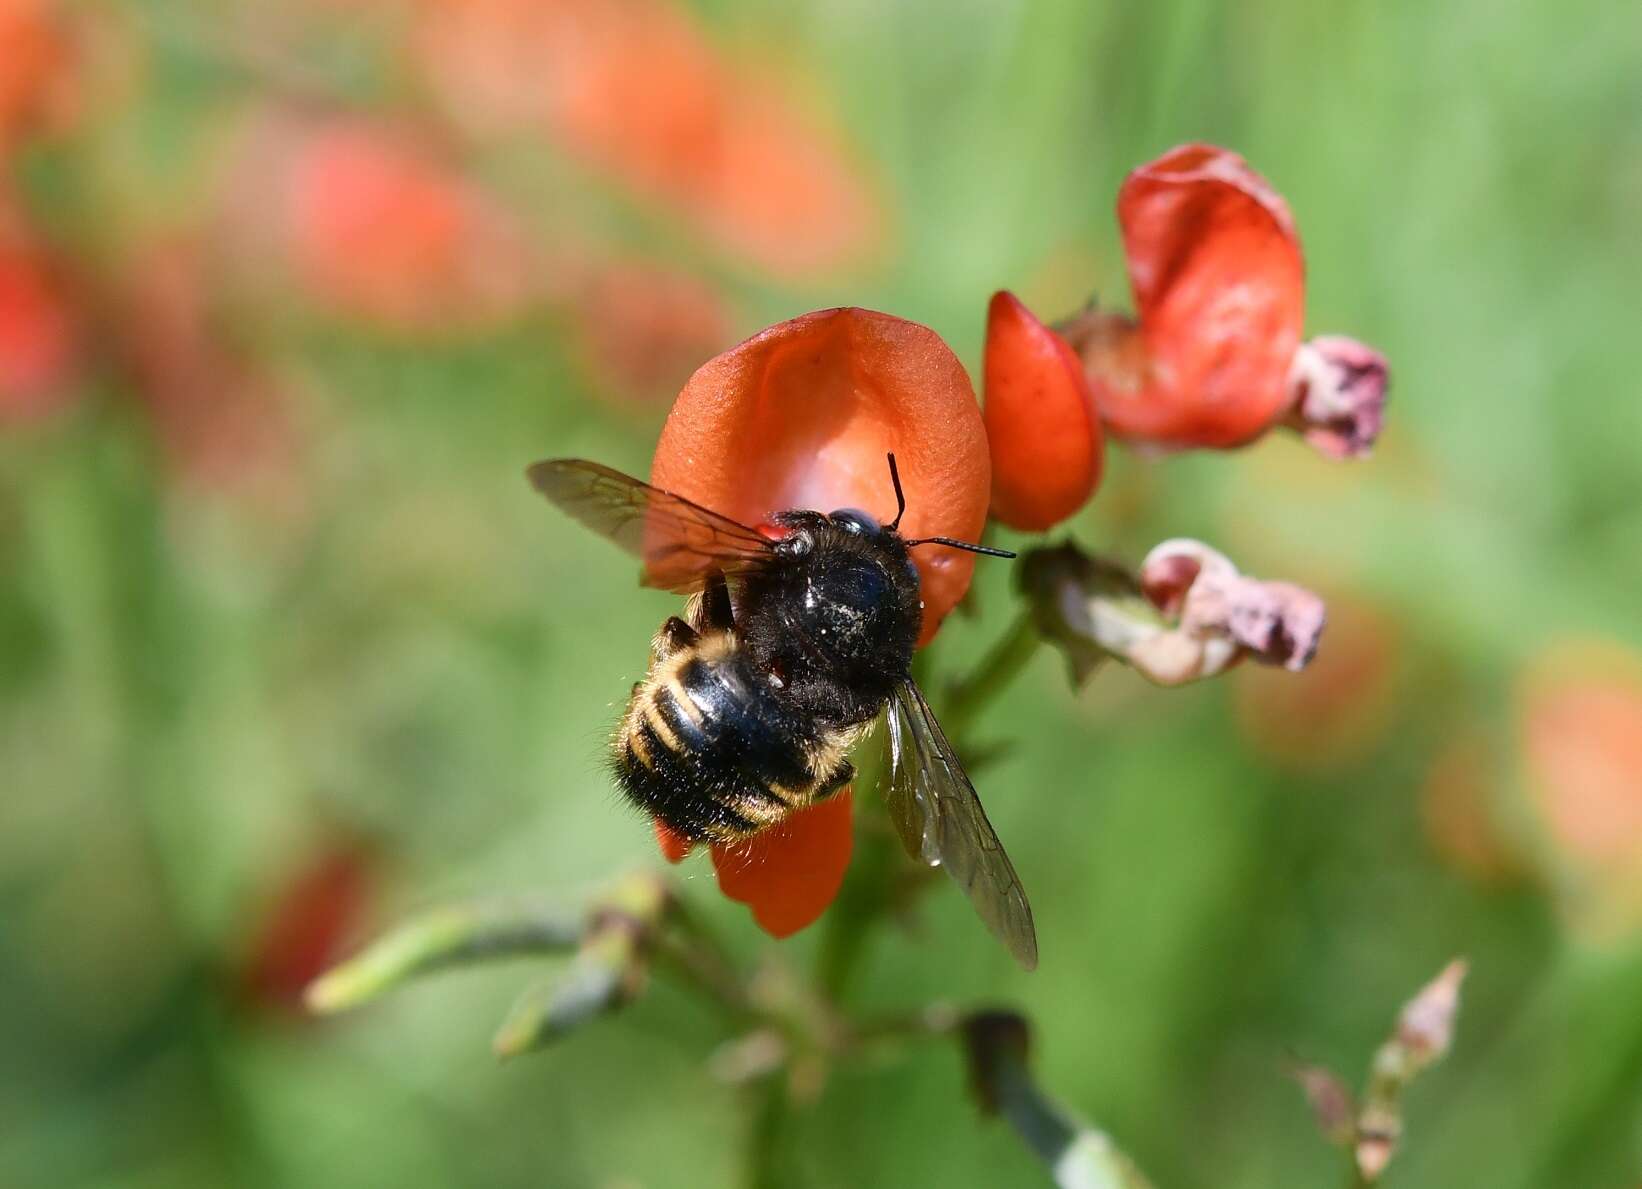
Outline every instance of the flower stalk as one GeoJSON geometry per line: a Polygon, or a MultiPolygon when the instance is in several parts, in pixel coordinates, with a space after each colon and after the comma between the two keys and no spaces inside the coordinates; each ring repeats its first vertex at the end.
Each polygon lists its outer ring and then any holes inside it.
{"type": "Polygon", "coordinates": [[[1151,1189],[1151,1183],[1105,1133],[1089,1126],[1039,1089],[1028,1065],[1029,1029],[1025,1018],[1013,1012],[991,1011],[973,1014],[963,1022],[962,1032],[972,1089],[984,1112],[1005,1118],[1062,1189],[1151,1189]]]}
{"type": "Polygon", "coordinates": [[[452,967],[512,957],[554,955],[570,951],[579,944],[586,924],[582,914],[559,907],[508,901],[438,908],[381,937],[358,955],[319,978],[308,989],[304,998],[311,1012],[332,1014],[359,1007],[419,976],[452,967]]]}

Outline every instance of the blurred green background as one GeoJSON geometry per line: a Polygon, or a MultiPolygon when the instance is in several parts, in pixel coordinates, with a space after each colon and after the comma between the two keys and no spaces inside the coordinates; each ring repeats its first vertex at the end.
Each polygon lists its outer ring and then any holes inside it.
{"type": "MultiPolygon", "coordinates": [[[[600,747],[670,597],[633,588],[630,564],[532,496],[520,473],[534,457],[583,454],[642,474],[670,395],[695,364],[762,325],[826,304],[865,304],[933,325],[976,371],[986,298],[1007,286],[1046,318],[1127,293],[1111,202],[1125,172],[1181,140],[1209,140],[1241,151],[1293,205],[1309,261],[1308,333],[1349,332],[1386,352],[1395,378],[1388,430],[1371,461],[1331,465],[1285,435],[1238,453],[1112,459],[1102,493],[1071,528],[1083,543],[1133,560],[1167,535],[1208,539],[1252,572],[1316,586],[1334,612],[1318,663],[1303,676],[1242,669],[1206,686],[1164,692],[1113,668],[1076,696],[1047,649],[979,731],[1011,748],[980,785],[1038,910],[1043,967],[1021,975],[949,887],[928,898],[923,933],[875,936],[855,998],[885,1010],[935,999],[1019,1005],[1034,1020],[1045,1087],[1108,1130],[1161,1187],[1336,1185],[1344,1172],[1282,1068],[1292,1057],[1329,1063],[1357,1082],[1403,1000],[1456,953],[1472,961],[1455,1052],[1415,1087],[1392,1186],[1635,1186],[1642,1169],[1642,686],[1642,418],[1634,355],[1642,282],[1642,13],[1623,3],[832,3],[804,6],[709,0],[52,5],[0,0],[0,497],[0,1182],[10,1186],[403,1185],[697,1186],[735,1184],[747,1112],[702,1066],[726,1034],[718,1016],[661,981],[633,1008],[543,1054],[497,1067],[488,1036],[530,969],[484,969],[423,982],[360,1014],[315,1023],[292,1006],[303,977],[420,906],[517,889],[579,897],[620,871],[658,863],[650,833],[611,794],[600,747]]],[[[1041,1184],[1018,1140],[967,1102],[958,1053],[934,1044],[838,1074],[787,1135],[785,1177],[802,1186],[1041,1184]]],[[[1009,622],[1008,566],[980,567],[980,614],[944,631],[936,667],[960,673],[1009,622]]],[[[767,944],[698,858],[681,869],[686,895],[747,955],[767,944]]],[[[815,929],[782,946],[805,964],[815,929]]]]}

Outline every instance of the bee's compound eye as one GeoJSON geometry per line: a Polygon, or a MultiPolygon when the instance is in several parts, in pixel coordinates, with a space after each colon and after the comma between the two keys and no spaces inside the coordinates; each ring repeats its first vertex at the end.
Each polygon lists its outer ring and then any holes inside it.
{"type": "Polygon", "coordinates": [[[869,514],[859,509],[848,508],[834,511],[829,518],[842,529],[858,534],[874,534],[880,531],[880,524],[869,514]]]}

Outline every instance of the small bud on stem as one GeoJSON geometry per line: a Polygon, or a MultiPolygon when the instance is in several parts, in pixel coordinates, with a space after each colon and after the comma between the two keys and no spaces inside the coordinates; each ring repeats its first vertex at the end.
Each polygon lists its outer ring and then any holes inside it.
{"type": "Polygon", "coordinates": [[[1337,1074],[1321,1067],[1299,1066],[1292,1071],[1312,1107],[1313,1115],[1326,1138],[1350,1152],[1352,1185],[1367,1186],[1378,1182],[1394,1155],[1404,1127],[1402,1103],[1405,1091],[1415,1076],[1446,1054],[1451,1044],[1459,1005],[1459,990],[1468,968],[1464,960],[1456,959],[1404,1005],[1391,1036],[1376,1051],[1359,1107],[1337,1074]]]}

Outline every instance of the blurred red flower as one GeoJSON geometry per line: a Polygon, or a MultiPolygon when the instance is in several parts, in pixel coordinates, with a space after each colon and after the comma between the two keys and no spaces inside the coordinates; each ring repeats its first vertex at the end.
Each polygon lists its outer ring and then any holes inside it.
{"type": "Polygon", "coordinates": [[[1104,436],[1080,360],[1060,336],[1041,322],[1012,294],[1002,290],[992,297],[988,314],[983,371],[984,415],[993,472],[991,515],[1006,525],[1024,531],[1044,531],[1075,513],[1090,499],[1100,480],[1104,456],[1104,436]]]}
{"type": "Polygon", "coordinates": [[[254,356],[236,346],[211,304],[205,259],[197,242],[184,238],[154,244],[136,253],[124,269],[113,294],[115,348],[131,376],[156,433],[172,462],[190,477],[221,485],[233,485],[257,475],[289,482],[290,472],[273,464],[286,461],[295,449],[284,390],[254,356]]]}
{"type": "Polygon", "coordinates": [[[64,16],[55,0],[0,0],[0,159],[14,142],[43,123],[48,123],[66,106],[73,62],[73,47],[64,16]]]}
{"type": "Polygon", "coordinates": [[[30,233],[0,193],[0,421],[19,422],[44,418],[67,404],[73,396],[71,381],[77,347],[77,318],[57,266],[45,248],[30,233]]]}
{"type": "Polygon", "coordinates": [[[1399,707],[1397,692],[1404,641],[1393,616],[1361,598],[1334,591],[1328,598],[1328,647],[1320,649],[1306,672],[1298,677],[1266,668],[1243,674],[1235,686],[1234,697],[1239,730],[1247,742],[1269,760],[1287,769],[1313,773],[1340,769],[1363,761],[1385,737],[1399,707]]]}
{"type": "Polygon", "coordinates": [[[616,394],[642,400],[675,391],[701,358],[720,352],[731,339],[732,315],[719,291],[698,277],[639,261],[598,260],[587,263],[581,280],[565,298],[568,314],[574,319],[589,366],[602,385],[616,394]]]}
{"type": "Polygon", "coordinates": [[[1522,859],[1502,825],[1500,809],[1503,764],[1500,749],[1486,731],[1474,727],[1452,737],[1433,760],[1422,787],[1420,809],[1426,836],[1436,854],[1452,867],[1480,883],[1495,884],[1512,880],[1522,873],[1522,859]]]}
{"type": "Polygon", "coordinates": [[[1563,644],[1539,657],[1520,681],[1518,697],[1521,759],[1530,799],[1554,846],[1557,883],[1577,921],[1598,933],[1631,928],[1642,922],[1642,657],[1616,644],[1563,644]]]}
{"type": "MultiPolygon", "coordinates": [[[[914,537],[941,535],[975,541],[984,526],[990,490],[990,466],[984,426],[967,376],[954,354],[934,332],[916,323],[857,307],[813,312],[771,327],[699,368],[677,398],[656,449],[650,481],[745,523],[758,524],[782,509],[856,507],[888,519],[897,506],[885,456],[894,451],[908,503],[900,531],[914,537]]],[[[850,797],[840,794],[738,845],[713,847],[718,878],[725,893],[750,906],[761,925],[782,936],[815,920],[835,896],[850,854],[850,797]]],[[[926,644],[968,588],[975,558],[961,551],[925,549],[913,554],[923,583],[924,623],[921,641],[926,644]]],[[[663,853],[676,861],[688,847],[658,826],[663,853]]]]}
{"type": "Polygon", "coordinates": [[[387,125],[347,116],[315,120],[277,114],[258,127],[244,148],[229,201],[227,225],[237,247],[272,253],[310,298],[341,314],[402,333],[443,333],[490,325],[518,314],[534,294],[536,275],[531,250],[516,225],[489,196],[417,137],[387,125]]]}
{"type": "Polygon", "coordinates": [[[1213,145],[1184,144],[1132,172],[1122,186],[1117,204],[1137,318],[1094,309],[1067,321],[1062,330],[1083,360],[1102,418],[1114,434],[1167,448],[1240,446],[1260,436],[1298,404],[1304,416],[1321,416],[1331,432],[1316,440],[1336,456],[1365,454],[1378,430],[1386,376],[1383,358],[1358,344],[1379,366],[1344,371],[1313,366],[1294,377],[1304,313],[1304,266],[1298,236],[1286,202],[1239,155],[1213,145]],[[1325,378],[1349,383],[1345,392],[1323,391],[1325,378]]]}
{"type": "Polygon", "coordinates": [[[832,137],[792,108],[785,86],[748,76],[716,51],[687,10],[670,0],[424,0],[418,41],[421,63],[447,110],[477,129],[544,128],[567,150],[636,191],[674,209],[726,249],[789,279],[827,272],[864,257],[881,235],[881,213],[870,188],[832,137]]]}
{"type": "Polygon", "coordinates": [[[370,911],[375,879],[372,861],[365,848],[352,841],[334,841],[321,846],[284,874],[272,893],[245,960],[242,984],[246,995],[257,1005],[302,1012],[302,996],[308,985],[336,963],[370,911]]]}

